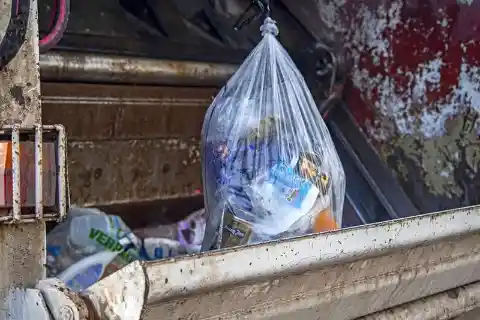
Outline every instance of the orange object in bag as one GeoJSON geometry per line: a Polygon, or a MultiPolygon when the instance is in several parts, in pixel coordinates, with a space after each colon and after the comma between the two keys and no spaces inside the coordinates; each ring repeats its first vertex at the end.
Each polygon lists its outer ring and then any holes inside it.
{"type": "MultiPolygon", "coordinates": [[[[22,207],[35,207],[35,191],[36,187],[35,182],[35,143],[30,141],[20,142],[20,202],[22,207]]],[[[12,141],[0,141],[0,207],[12,207],[13,199],[12,141]]],[[[43,144],[43,155],[42,159],[43,171],[43,206],[54,206],[56,195],[56,172],[55,149],[54,143],[48,142],[43,144]]]]}
{"type": "Polygon", "coordinates": [[[320,212],[314,219],[313,230],[317,233],[322,232],[331,231],[335,230],[339,228],[336,222],[331,213],[331,211],[329,207],[320,212]]]}

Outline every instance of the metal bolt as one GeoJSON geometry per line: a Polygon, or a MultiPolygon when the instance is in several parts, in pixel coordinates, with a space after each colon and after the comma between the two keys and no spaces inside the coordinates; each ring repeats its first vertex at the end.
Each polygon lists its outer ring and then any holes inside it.
{"type": "Polygon", "coordinates": [[[74,317],[74,313],[73,309],[69,306],[61,306],[59,310],[59,316],[61,320],[75,320],[74,317]]]}

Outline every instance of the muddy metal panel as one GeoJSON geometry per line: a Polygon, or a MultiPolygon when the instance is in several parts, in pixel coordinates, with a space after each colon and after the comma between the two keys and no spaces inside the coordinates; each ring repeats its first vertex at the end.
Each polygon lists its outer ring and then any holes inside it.
{"type": "Polygon", "coordinates": [[[202,119],[206,110],[217,90],[216,88],[164,87],[42,83],[44,123],[62,123],[66,128],[69,139],[69,168],[72,203],[86,205],[103,205],[130,202],[140,202],[196,196],[201,188],[201,177],[199,153],[199,144],[202,119]]]}
{"type": "Polygon", "coordinates": [[[479,319],[480,315],[478,307],[480,302],[480,282],[476,282],[467,286],[463,286],[422,299],[393,308],[385,310],[379,312],[362,318],[357,320],[406,320],[411,319],[434,320],[440,319],[469,320],[474,320],[479,319]]]}
{"type": "Polygon", "coordinates": [[[70,142],[69,149],[70,176],[72,195],[76,204],[95,205],[101,205],[126,202],[135,202],[194,196],[200,192],[200,176],[199,139],[185,139],[171,138],[165,139],[114,141],[86,142],[70,142]]]}
{"type": "MultiPolygon", "coordinates": [[[[351,110],[383,158],[395,170],[405,189],[422,212],[427,212],[480,203],[480,167],[479,128],[480,52],[480,19],[480,0],[465,1],[448,0],[442,1],[365,1],[315,0],[317,16],[321,16],[330,29],[338,33],[343,39],[353,59],[352,88],[346,92],[351,110]]],[[[300,10],[293,13],[311,29],[312,15],[315,5],[309,14],[300,10]]]]}
{"type": "Polygon", "coordinates": [[[468,312],[461,316],[454,318],[454,320],[475,320],[480,318],[480,309],[478,308],[473,310],[472,310],[468,312]]]}
{"type": "MultiPolygon", "coordinates": [[[[117,287],[125,275],[120,272],[92,286],[91,290],[112,303],[124,306],[146,296],[146,304],[142,319],[236,319],[240,318],[257,319],[352,319],[370,314],[475,282],[480,280],[480,207],[471,207],[383,223],[299,238],[213,252],[163,261],[146,263],[133,263],[128,270],[128,279],[148,279],[147,289],[139,284],[136,290],[126,285],[122,286],[137,300],[126,300],[125,290],[110,290],[111,286],[117,287]]],[[[478,295],[474,289],[469,295],[460,295],[469,299],[458,301],[466,312],[480,303],[478,295]]],[[[452,309],[456,307],[456,302],[446,300],[452,309]]]]}
{"type": "MultiPolygon", "coordinates": [[[[26,33],[26,40],[15,57],[0,73],[0,126],[17,124],[22,127],[31,127],[36,124],[40,124],[41,114],[39,95],[39,88],[37,34],[37,2],[33,0],[30,3],[30,13],[26,33]]],[[[18,287],[34,285],[38,280],[45,276],[44,264],[45,260],[45,224],[42,220],[34,223],[15,225],[0,225],[0,319],[8,319],[7,310],[10,302],[7,297],[10,291],[18,287]]],[[[0,36],[4,37],[11,14],[10,1],[2,1],[0,3],[0,36]]],[[[23,6],[20,10],[26,10],[23,6]]]]}

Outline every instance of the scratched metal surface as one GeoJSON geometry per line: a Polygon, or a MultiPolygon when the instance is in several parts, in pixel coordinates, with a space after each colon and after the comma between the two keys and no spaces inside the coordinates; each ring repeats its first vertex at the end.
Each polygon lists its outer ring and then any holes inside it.
{"type": "MultiPolygon", "coordinates": [[[[479,207],[471,207],[384,223],[294,239],[226,250],[170,260],[147,263],[136,271],[144,274],[149,281],[144,319],[285,319],[328,319],[343,320],[356,318],[480,280],[480,247],[479,243],[480,217],[479,207]]],[[[470,302],[465,304],[465,309],[477,305],[480,301],[472,298],[470,302]]]]}
{"type": "MultiPolygon", "coordinates": [[[[480,76],[480,23],[477,17],[480,12],[480,1],[475,0],[461,1],[450,0],[436,1],[369,1],[315,0],[317,12],[313,16],[320,15],[329,29],[342,37],[354,63],[350,89],[345,92],[350,108],[381,156],[395,171],[405,190],[422,212],[427,212],[480,203],[480,150],[479,146],[480,76]]],[[[307,13],[298,12],[296,16],[313,30],[312,17],[315,7],[307,13]]]]}
{"type": "Polygon", "coordinates": [[[95,319],[107,319],[112,320],[117,319],[136,320],[144,319],[140,317],[143,310],[146,296],[148,289],[148,280],[142,271],[142,267],[140,262],[137,261],[132,263],[99,282],[92,285],[84,295],[88,297],[93,304],[98,315],[95,319]]]}
{"type": "MultiPolygon", "coordinates": [[[[28,126],[39,122],[41,113],[40,110],[39,97],[38,50],[35,46],[38,40],[25,42],[25,43],[15,59],[0,73],[0,113],[0,125],[15,124],[28,126]]],[[[4,26],[0,30],[0,35],[3,37],[6,27],[10,18],[10,2],[1,0],[0,5],[0,26],[4,26]],[[4,20],[8,21],[5,24],[4,20]]],[[[31,19],[27,36],[32,36],[32,22],[37,20],[31,19]]],[[[33,29],[35,33],[38,27],[34,25],[33,29]]],[[[34,5],[37,5],[35,0],[34,5]]]]}
{"type": "MultiPolygon", "coordinates": [[[[14,60],[0,74],[0,125],[11,124],[18,124],[22,126],[31,126],[40,122],[41,114],[39,99],[40,94],[39,89],[38,61],[36,13],[37,2],[32,0],[31,5],[31,11],[27,34],[27,40],[14,60]]],[[[45,276],[44,264],[45,260],[45,223],[41,221],[35,223],[16,225],[0,225],[0,268],[1,272],[0,281],[0,319],[8,319],[7,310],[9,304],[8,295],[14,287],[27,286],[33,286],[37,281],[45,276]]],[[[0,1],[0,27],[4,28],[10,16],[10,6],[7,1],[0,1]]],[[[0,33],[3,37],[4,29],[0,29],[0,33]]]]}
{"type": "Polygon", "coordinates": [[[217,89],[208,88],[162,87],[42,83],[43,119],[46,124],[61,123],[65,126],[68,136],[68,152],[70,187],[72,203],[80,205],[109,205],[130,202],[136,203],[149,201],[197,197],[201,188],[199,143],[201,127],[201,120],[217,89]]]}
{"type": "Polygon", "coordinates": [[[455,320],[475,320],[480,318],[480,309],[477,308],[463,315],[456,318],[453,319],[455,320]]]}
{"type": "Polygon", "coordinates": [[[473,283],[450,290],[418,300],[393,308],[384,310],[357,320],[407,320],[411,319],[434,320],[445,320],[449,319],[458,320],[472,320],[479,319],[480,313],[478,307],[480,303],[480,282],[473,283]]]}

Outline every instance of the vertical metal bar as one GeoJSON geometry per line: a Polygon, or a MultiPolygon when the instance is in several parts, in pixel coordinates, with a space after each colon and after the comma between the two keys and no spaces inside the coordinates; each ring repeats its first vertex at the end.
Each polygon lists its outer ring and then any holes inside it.
{"type": "Polygon", "coordinates": [[[414,300],[399,306],[383,310],[356,320],[384,320],[407,319],[418,319],[431,320],[438,319],[475,320],[480,318],[480,309],[477,308],[480,304],[480,282],[475,282],[465,286],[452,289],[448,291],[436,294],[423,299],[414,300]]]}
{"type": "Polygon", "coordinates": [[[35,215],[36,219],[41,219],[43,216],[43,131],[41,125],[36,125],[35,128],[35,215]]]}
{"type": "Polygon", "coordinates": [[[21,197],[20,163],[20,136],[19,127],[15,125],[12,129],[12,190],[13,221],[16,222],[20,220],[21,208],[21,197]]]}
{"type": "Polygon", "coordinates": [[[58,148],[57,147],[58,153],[57,159],[58,163],[58,173],[57,177],[58,181],[58,199],[60,220],[66,216],[67,206],[67,198],[66,181],[67,177],[66,168],[66,137],[65,130],[63,126],[58,125],[56,127],[58,131],[58,142],[57,140],[58,148]]]}
{"type": "MultiPolygon", "coordinates": [[[[40,85],[39,78],[38,25],[37,0],[30,0],[29,12],[23,12],[22,17],[28,16],[28,22],[23,25],[27,29],[25,39],[18,53],[0,72],[0,127],[8,127],[16,123],[19,127],[20,131],[24,128],[30,128],[41,124],[40,85]]],[[[21,288],[33,287],[39,280],[45,277],[46,273],[44,266],[46,262],[46,228],[44,219],[22,224],[21,228],[14,225],[0,224],[0,319],[9,319],[10,315],[9,310],[12,306],[13,292],[21,288]]],[[[12,10],[11,3],[16,3],[11,1],[0,1],[0,26],[6,26],[9,22],[12,10]]],[[[20,203],[14,204],[14,212],[18,217],[20,203]]],[[[29,7],[23,5],[16,9],[25,11],[29,7]]],[[[13,163],[20,164],[17,158],[13,163]]],[[[18,183],[16,189],[20,190],[18,183]]],[[[0,32],[0,37],[5,36],[0,32]]]]}

